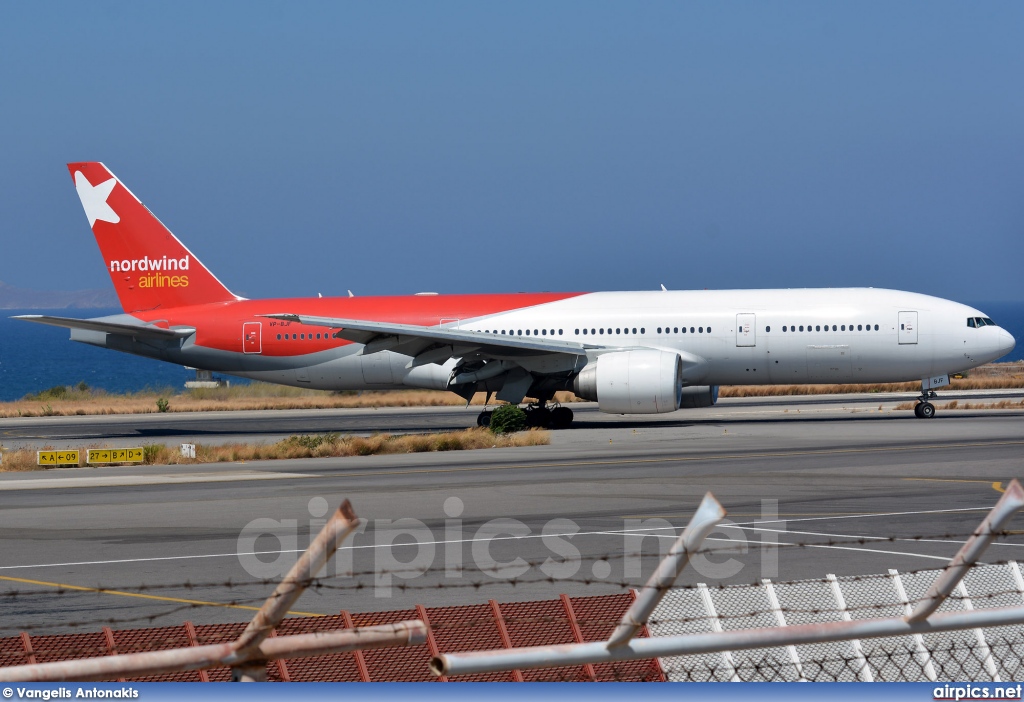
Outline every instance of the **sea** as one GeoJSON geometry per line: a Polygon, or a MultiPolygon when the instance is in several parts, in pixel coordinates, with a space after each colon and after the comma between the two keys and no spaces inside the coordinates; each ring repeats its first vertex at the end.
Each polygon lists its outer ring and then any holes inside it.
{"type": "MultiPolygon", "coordinates": [[[[82,381],[91,387],[114,393],[148,390],[181,390],[185,381],[194,377],[194,372],[177,365],[69,341],[69,330],[10,319],[17,314],[49,314],[59,316],[95,317],[119,313],[119,309],[63,310],[3,310],[0,319],[0,401],[16,400],[58,385],[77,385],[82,381]]],[[[1017,347],[1000,361],[1024,360],[1024,302],[981,302],[969,304],[982,311],[1008,331],[1018,340],[1017,347]]],[[[243,379],[232,379],[232,382],[248,382],[243,379]]]]}

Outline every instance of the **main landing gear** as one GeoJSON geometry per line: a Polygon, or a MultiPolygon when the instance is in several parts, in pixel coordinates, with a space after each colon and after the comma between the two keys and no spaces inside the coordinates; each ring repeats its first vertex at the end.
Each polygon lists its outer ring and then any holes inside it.
{"type": "MultiPolygon", "coordinates": [[[[570,408],[559,405],[550,408],[546,402],[529,403],[524,409],[526,416],[526,422],[528,427],[563,429],[570,427],[573,421],[573,413],[570,408]]],[[[486,427],[490,425],[492,411],[486,410],[477,415],[477,426],[486,427]]]]}
{"type": "Polygon", "coordinates": [[[937,397],[936,393],[933,390],[924,391],[914,409],[915,417],[920,418],[929,419],[934,417],[936,411],[934,406],[929,400],[933,399],[937,397]]]}

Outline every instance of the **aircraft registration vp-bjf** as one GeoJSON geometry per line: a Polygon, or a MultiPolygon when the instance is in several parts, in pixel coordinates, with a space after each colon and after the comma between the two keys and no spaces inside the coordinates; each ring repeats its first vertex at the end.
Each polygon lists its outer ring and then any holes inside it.
{"type": "MultiPolygon", "coordinates": [[[[994,360],[1011,351],[1016,341],[982,312],[959,303],[915,293],[878,289],[820,289],[434,295],[248,300],[233,294],[100,162],[71,163],[68,167],[125,314],[84,320],[26,314],[21,319],[70,328],[72,340],[192,367],[281,384],[331,390],[421,388],[451,391],[468,400],[477,392],[495,393],[498,400],[513,403],[536,400],[528,409],[532,423],[563,428],[573,421],[570,408],[549,405],[557,390],[571,390],[579,397],[597,402],[601,411],[620,414],[664,413],[715,404],[719,384],[858,383],[923,380],[917,417],[932,418],[934,388],[949,384],[948,375],[994,360]]],[[[490,422],[486,411],[477,422],[490,422]]]]}

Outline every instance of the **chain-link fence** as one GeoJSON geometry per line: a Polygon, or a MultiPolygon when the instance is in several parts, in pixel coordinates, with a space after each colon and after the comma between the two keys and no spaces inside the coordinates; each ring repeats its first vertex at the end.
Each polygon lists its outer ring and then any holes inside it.
{"type": "MultiPolygon", "coordinates": [[[[1003,626],[989,628],[761,649],[740,650],[660,659],[669,681],[943,681],[962,680],[1003,682],[1024,680],[1024,626],[1003,626]]],[[[648,625],[654,637],[745,629],[905,616],[942,571],[927,570],[901,574],[896,571],[877,575],[773,583],[767,580],[757,585],[715,587],[703,585],[669,590],[648,625]]],[[[1011,561],[1003,564],[975,566],[938,611],[945,612],[1024,605],[1024,583],[1018,563],[1011,561]]]]}

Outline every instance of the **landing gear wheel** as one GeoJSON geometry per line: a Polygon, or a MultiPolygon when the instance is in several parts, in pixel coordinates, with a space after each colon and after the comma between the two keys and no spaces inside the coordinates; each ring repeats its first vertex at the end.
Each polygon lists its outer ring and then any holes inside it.
{"type": "Polygon", "coordinates": [[[917,405],[915,412],[919,418],[929,419],[934,417],[935,413],[935,407],[929,402],[922,402],[917,405]]]}
{"type": "Polygon", "coordinates": [[[527,426],[532,427],[546,428],[551,425],[551,418],[552,414],[550,410],[543,406],[531,406],[526,409],[526,416],[527,426]]]}
{"type": "Polygon", "coordinates": [[[477,427],[489,427],[491,422],[492,411],[483,411],[478,415],[477,420],[477,427]]]}
{"type": "Polygon", "coordinates": [[[572,425],[573,417],[573,411],[567,407],[560,406],[555,408],[550,412],[552,428],[559,429],[565,429],[572,425]]]}

